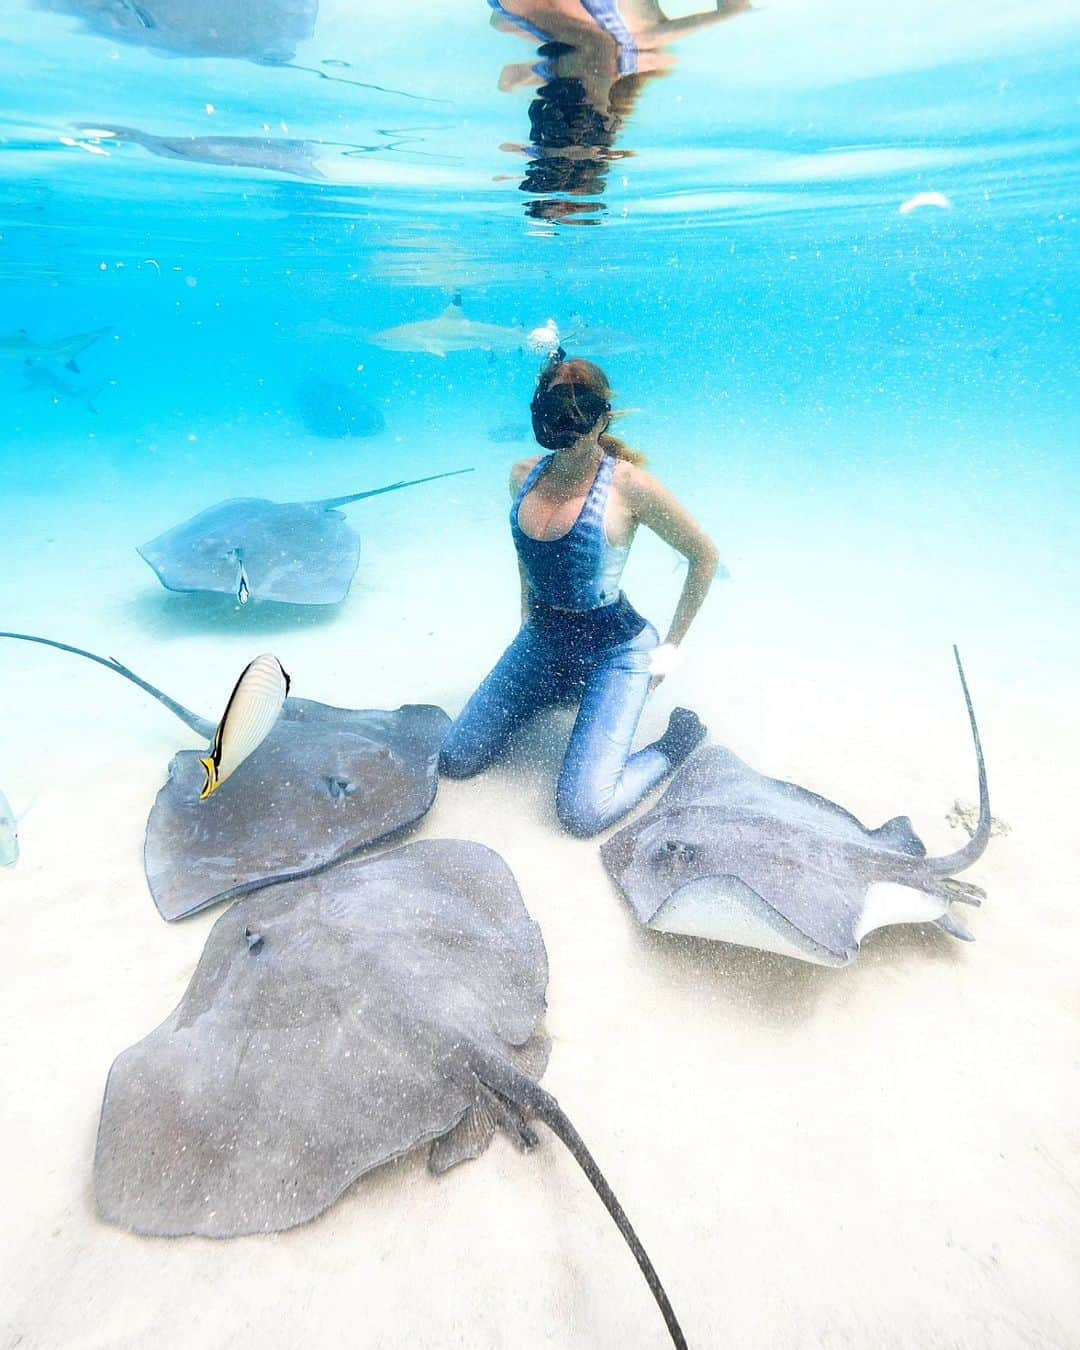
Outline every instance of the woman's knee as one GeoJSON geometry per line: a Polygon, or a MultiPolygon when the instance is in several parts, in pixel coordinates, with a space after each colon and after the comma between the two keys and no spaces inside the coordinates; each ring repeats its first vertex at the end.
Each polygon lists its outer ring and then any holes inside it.
{"type": "Polygon", "coordinates": [[[556,794],[556,813],[561,824],[568,833],[580,838],[590,837],[602,831],[608,823],[608,812],[599,795],[583,785],[560,786],[556,794]]]}
{"type": "Polygon", "coordinates": [[[464,779],[477,775],[486,765],[490,756],[485,756],[481,747],[461,737],[455,737],[453,729],[441,747],[439,758],[439,771],[441,775],[453,779],[464,779]]]}

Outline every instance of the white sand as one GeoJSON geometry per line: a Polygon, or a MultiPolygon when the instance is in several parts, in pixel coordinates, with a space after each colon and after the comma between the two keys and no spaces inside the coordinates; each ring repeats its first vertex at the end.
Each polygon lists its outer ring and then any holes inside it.
{"type": "MultiPolygon", "coordinates": [[[[477,838],[506,856],[548,944],[553,1055],[546,1079],[606,1170],[658,1266],[693,1347],[1063,1347],[1080,1345],[1076,1012],[1080,922],[1076,829],[1075,631],[1064,573],[1035,589],[1038,544],[986,510],[947,534],[919,521],[916,504],[879,519],[755,482],[719,484],[714,499],[694,497],[733,566],[688,643],[688,666],[655,696],[642,732],[655,735],[674,701],[695,705],[720,739],[761,769],[810,785],[874,823],[906,810],[933,852],[959,845],[944,818],[956,797],[974,798],[974,762],[947,642],[960,640],[985,740],[994,812],[1012,827],[968,876],[990,892],[965,946],[932,928],[891,930],[870,937],[856,966],[840,971],[640,931],[602,872],[596,845],[559,834],[550,803],[557,746],[538,728],[506,766],[470,783],[445,783],[421,834],[477,838]]],[[[226,1242],[139,1239],[106,1226],[95,1215],[90,1171],[101,1091],[113,1056],[155,1026],[179,1000],[216,913],[167,928],[149,900],[140,862],[145,815],[172,752],[194,741],[166,712],[108,673],[46,649],[1,644],[0,783],[17,810],[31,800],[18,867],[0,874],[2,1140],[5,1182],[0,1231],[0,1344],[4,1347],[493,1347],[662,1347],[665,1331],[630,1257],[576,1166],[551,1136],[529,1157],[499,1138],[484,1159],[432,1181],[419,1154],[365,1179],[317,1222],[277,1237],[226,1242]]],[[[504,448],[479,443],[492,465],[437,497],[404,493],[351,512],[366,541],[360,575],[347,604],[325,620],[236,612],[165,594],[130,546],[239,486],[223,471],[186,476],[184,436],[164,433],[137,491],[118,445],[114,473],[48,483],[45,462],[11,478],[1,509],[9,570],[0,586],[3,626],[51,634],[118,657],[192,707],[213,715],[248,657],[274,649],[305,696],[364,707],[431,699],[455,712],[512,631],[516,586],[503,517],[504,448]],[[80,502],[51,501],[60,486],[80,502]]],[[[290,447],[242,490],[305,497],[455,465],[450,450],[380,469],[376,449],[310,443],[319,466],[290,447]]],[[[662,618],[681,580],[664,551],[643,541],[627,583],[638,606],[662,618]]]]}

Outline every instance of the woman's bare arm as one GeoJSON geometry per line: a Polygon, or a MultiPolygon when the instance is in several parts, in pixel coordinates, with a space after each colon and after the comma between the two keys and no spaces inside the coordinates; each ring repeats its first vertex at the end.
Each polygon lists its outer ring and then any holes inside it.
{"type": "Polygon", "coordinates": [[[688,560],[689,564],[681,595],[664,642],[677,645],[682,641],[707,594],[718,568],[719,554],[711,538],[673,494],[651,475],[632,466],[625,474],[622,489],[626,501],[636,520],[650,529],[688,560]]]}
{"type": "Polygon", "coordinates": [[[655,0],[622,0],[620,11],[642,47],[653,47],[675,41],[702,28],[708,27],[734,17],[751,9],[750,0],[716,0],[715,9],[669,20],[655,0]]]}

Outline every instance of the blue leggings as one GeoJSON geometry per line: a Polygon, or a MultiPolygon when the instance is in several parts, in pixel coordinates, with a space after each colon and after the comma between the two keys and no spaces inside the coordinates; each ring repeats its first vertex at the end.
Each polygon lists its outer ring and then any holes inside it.
{"type": "Polygon", "coordinates": [[[631,754],[630,749],[648,693],[650,655],[659,640],[655,629],[649,624],[634,638],[594,651],[542,634],[532,621],[526,623],[452,726],[442,747],[440,770],[450,778],[466,778],[481,772],[503,753],[513,733],[542,708],[562,703],[581,702],[559,777],[555,801],[559,820],[570,833],[583,837],[598,833],[627,813],[672,769],[664,752],[650,746],[631,754]]]}

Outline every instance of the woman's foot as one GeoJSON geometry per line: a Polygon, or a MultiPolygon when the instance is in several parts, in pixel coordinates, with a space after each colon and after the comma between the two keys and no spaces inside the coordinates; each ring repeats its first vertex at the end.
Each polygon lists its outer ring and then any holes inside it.
{"type": "Polygon", "coordinates": [[[660,751],[668,760],[672,770],[678,768],[701,744],[707,736],[707,729],[695,713],[687,708],[677,707],[671,713],[667,730],[651,747],[660,751]]]}

